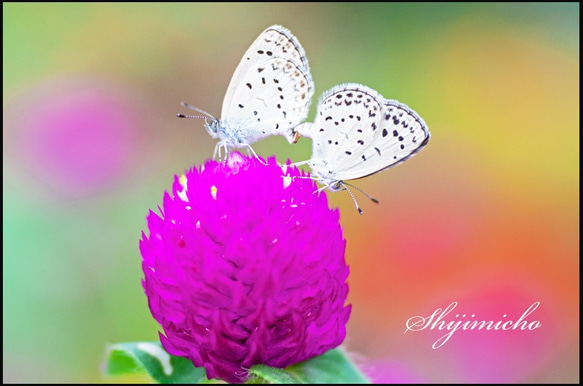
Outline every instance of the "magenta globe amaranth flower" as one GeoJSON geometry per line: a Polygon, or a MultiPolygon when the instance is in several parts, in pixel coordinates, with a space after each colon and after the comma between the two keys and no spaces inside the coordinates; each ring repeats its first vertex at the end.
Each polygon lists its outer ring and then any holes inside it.
{"type": "Polygon", "coordinates": [[[147,218],[150,236],[143,233],[140,248],[143,259],[144,287],[152,314],[162,326],[161,343],[170,354],[187,357],[197,366],[206,368],[208,378],[218,378],[234,383],[245,381],[246,370],[256,363],[282,368],[321,354],[343,343],[351,307],[345,305],[348,292],[346,281],[349,271],[344,258],[345,246],[338,211],[329,209],[325,193],[315,194],[316,184],[292,166],[280,167],[272,157],[266,165],[255,159],[233,152],[224,163],[209,161],[199,169],[193,168],[180,178],[176,177],[171,194],[165,193],[160,216],[151,211],[147,218]]]}

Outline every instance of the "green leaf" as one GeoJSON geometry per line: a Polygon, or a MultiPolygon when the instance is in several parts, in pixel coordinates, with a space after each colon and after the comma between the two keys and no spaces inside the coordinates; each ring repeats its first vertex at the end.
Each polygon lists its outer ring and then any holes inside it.
{"type": "Polygon", "coordinates": [[[246,383],[270,383],[274,384],[291,383],[299,384],[304,383],[320,384],[333,383],[340,384],[344,383],[353,384],[370,384],[371,380],[366,377],[356,366],[342,349],[338,348],[329,351],[317,357],[311,359],[283,369],[275,368],[264,365],[256,365],[251,367],[249,373],[253,375],[246,383]]]}
{"type": "Polygon", "coordinates": [[[255,365],[251,367],[249,372],[252,376],[244,383],[251,384],[263,384],[267,383],[272,384],[290,384],[303,383],[295,379],[288,373],[283,369],[269,366],[265,365],[255,365]]]}
{"type": "Polygon", "coordinates": [[[339,383],[362,384],[368,384],[372,382],[367,376],[363,374],[342,349],[338,348],[329,351],[321,355],[289,367],[286,369],[291,375],[303,380],[308,383],[339,383]]]}
{"type": "Polygon", "coordinates": [[[159,342],[131,342],[111,345],[107,348],[107,352],[104,365],[104,372],[109,376],[146,373],[154,380],[159,383],[187,383],[191,384],[208,383],[213,383],[206,378],[206,373],[204,368],[198,368],[193,365],[191,361],[183,357],[175,356],[170,355],[164,350],[159,342]]]}

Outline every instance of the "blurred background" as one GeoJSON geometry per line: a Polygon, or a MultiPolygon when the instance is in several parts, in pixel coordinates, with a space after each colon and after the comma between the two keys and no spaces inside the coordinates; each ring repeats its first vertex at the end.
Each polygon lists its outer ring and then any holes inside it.
{"type": "MultiPolygon", "coordinates": [[[[252,41],[268,26],[281,23],[296,35],[306,51],[316,88],[309,119],[314,116],[317,98],[328,88],[343,82],[363,83],[414,108],[428,124],[433,137],[426,148],[406,163],[353,183],[381,201],[377,206],[355,191],[365,215],[359,216],[347,192],[329,193],[330,205],[339,207],[347,244],[346,259],[351,267],[349,300],[353,307],[345,347],[377,382],[491,382],[554,383],[579,382],[579,3],[455,3],[347,3],[41,4],[3,3],[3,382],[116,382],[101,375],[100,366],[107,343],[158,339],[158,326],[150,314],[140,283],[142,276],[138,241],[149,209],[156,209],[177,175],[211,157],[216,142],[205,131],[202,120],[177,120],[176,113],[190,113],[178,104],[184,100],[219,117],[222,100],[235,67],[252,41]],[[408,318],[427,315],[454,302],[459,304],[447,319],[475,314],[474,320],[517,320],[535,301],[541,304],[526,320],[541,322],[541,327],[532,331],[459,331],[438,350],[431,346],[445,331],[404,332],[408,318]]],[[[257,142],[253,147],[261,156],[277,155],[279,162],[306,160],[311,154],[311,141],[305,138],[292,148],[282,136],[257,142]]]]}

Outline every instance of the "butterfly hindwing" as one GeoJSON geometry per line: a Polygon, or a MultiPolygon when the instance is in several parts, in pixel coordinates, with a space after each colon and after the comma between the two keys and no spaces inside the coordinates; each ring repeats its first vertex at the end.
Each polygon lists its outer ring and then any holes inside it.
{"type": "Polygon", "coordinates": [[[298,40],[286,29],[280,26],[273,26],[266,29],[251,45],[244,55],[233,75],[223,102],[221,124],[229,130],[239,130],[249,143],[266,136],[274,134],[281,134],[302,122],[307,116],[314,87],[305,53],[298,40]]]}
{"type": "Polygon", "coordinates": [[[393,100],[387,100],[374,90],[359,84],[341,84],[324,93],[319,103],[315,121],[308,129],[306,125],[299,134],[313,138],[313,152],[309,163],[315,173],[322,177],[324,182],[340,181],[360,178],[378,172],[402,162],[420,150],[428,141],[429,133],[423,120],[412,110],[405,105],[393,100]]]}

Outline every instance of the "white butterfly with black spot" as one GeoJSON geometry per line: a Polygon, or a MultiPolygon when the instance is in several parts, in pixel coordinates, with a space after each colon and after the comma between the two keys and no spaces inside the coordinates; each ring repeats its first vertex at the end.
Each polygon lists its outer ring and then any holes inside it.
{"type": "MultiPolygon", "coordinates": [[[[263,31],[247,50],[235,71],[226,92],[223,102],[220,120],[197,108],[185,103],[183,105],[206,115],[205,117],[195,116],[199,118],[206,118],[205,126],[211,137],[219,139],[214,151],[214,158],[220,157],[222,148],[226,154],[233,148],[246,147],[256,155],[250,145],[259,140],[271,135],[284,135],[289,143],[294,143],[299,139],[293,128],[304,121],[308,114],[314,87],[304,50],[295,36],[287,29],[277,24],[263,31]]],[[[178,117],[195,117],[179,114],[178,117]]]]}
{"type": "MultiPolygon", "coordinates": [[[[294,130],[301,136],[312,138],[313,148],[310,160],[295,164],[308,164],[312,171],[313,177],[325,186],[318,190],[328,189],[334,191],[347,189],[345,180],[357,179],[377,173],[405,161],[423,148],[431,138],[428,128],[423,119],[414,111],[404,104],[394,100],[388,100],[374,90],[364,85],[353,83],[346,83],[334,87],[323,94],[319,101],[315,121],[311,123],[304,123],[294,130]]],[[[357,209],[362,212],[357,204],[357,209]]]]}

